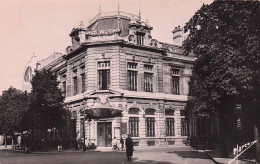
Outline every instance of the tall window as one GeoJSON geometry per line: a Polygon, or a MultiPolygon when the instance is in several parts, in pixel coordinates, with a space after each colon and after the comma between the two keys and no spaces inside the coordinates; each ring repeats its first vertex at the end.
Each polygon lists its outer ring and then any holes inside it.
{"type": "Polygon", "coordinates": [[[147,137],[151,137],[155,136],[155,118],[146,118],[146,135],[147,137]]]}
{"type": "Polygon", "coordinates": [[[144,35],[146,34],[142,33],[137,32],[136,36],[137,34],[137,45],[143,45],[144,37],[144,35]]]}
{"type": "Polygon", "coordinates": [[[174,118],[166,118],[166,136],[174,136],[175,135],[174,128],[174,118]]]}
{"type": "Polygon", "coordinates": [[[76,75],[73,79],[74,90],[74,94],[75,96],[78,92],[78,86],[77,85],[78,83],[76,75]]]}
{"type": "Polygon", "coordinates": [[[129,117],[129,133],[132,135],[130,136],[137,137],[139,136],[139,117],[129,117]]]}
{"type": "Polygon", "coordinates": [[[129,71],[128,69],[128,87],[130,91],[137,91],[137,72],[135,71],[129,71]]]}
{"type": "Polygon", "coordinates": [[[81,79],[82,89],[82,93],[86,92],[85,91],[85,73],[81,74],[81,79]]]}
{"type": "Polygon", "coordinates": [[[99,81],[99,90],[105,90],[109,89],[110,85],[110,70],[100,70],[98,71],[99,81]]]}
{"type": "Polygon", "coordinates": [[[27,82],[31,81],[32,75],[32,68],[29,66],[28,66],[25,72],[24,77],[24,81],[27,82]]]}
{"type": "Polygon", "coordinates": [[[188,136],[188,131],[189,133],[188,127],[188,123],[187,119],[183,118],[181,118],[181,135],[184,136],[188,136]]]}
{"type": "Polygon", "coordinates": [[[127,74],[128,78],[128,89],[131,91],[137,91],[137,63],[127,63],[128,73],[127,72],[128,76],[127,74]]]}
{"type": "Polygon", "coordinates": [[[144,73],[144,91],[147,92],[153,92],[153,74],[151,73],[144,73]]]}
{"type": "Polygon", "coordinates": [[[101,61],[103,62],[98,62],[98,80],[99,90],[106,90],[110,88],[110,61],[101,61]]]}
{"type": "Polygon", "coordinates": [[[63,91],[65,98],[66,96],[66,81],[63,81],[62,84],[63,91]]]}
{"type": "Polygon", "coordinates": [[[179,71],[180,73],[179,69],[173,69],[172,72],[172,93],[178,95],[180,94],[180,86],[179,88],[180,83],[179,85],[180,78],[179,71]]]}

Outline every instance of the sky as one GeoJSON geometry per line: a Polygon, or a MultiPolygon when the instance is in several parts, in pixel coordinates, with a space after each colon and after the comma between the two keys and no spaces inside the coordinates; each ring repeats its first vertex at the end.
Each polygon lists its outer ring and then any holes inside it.
{"type": "Polygon", "coordinates": [[[5,90],[12,86],[18,89],[22,89],[23,75],[25,66],[34,53],[39,61],[48,57],[54,52],[59,52],[64,53],[67,46],[71,45],[71,41],[69,34],[74,26],[78,26],[82,20],[84,25],[88,25],[88,21],[98,13],[100,8],[102,12],[117,11],[119,3],[120,10],[134,14],[138,14],[140,9],[142,20],[146,21],[147,18],[149,23],[153,28],[152,33],[153,38],[166,43],[172,43],[172,31],[177,25],[184,26],[194,14],[202,5],[203,3],[208,4],[214,0],[1,0],[0,11],[0,95],[5,90]]]}

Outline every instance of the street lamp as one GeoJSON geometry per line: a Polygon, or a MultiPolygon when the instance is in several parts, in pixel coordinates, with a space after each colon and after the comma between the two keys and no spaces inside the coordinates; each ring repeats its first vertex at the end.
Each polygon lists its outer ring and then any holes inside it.
{"type": "Polygon", "coordinates": [[[91,146],[90,137],[91,137],[90,134],[90,129],[91,123],[91,119],[88,119],[89,125],[88,124],[89,128],[89,133],[88,131],[89,135],[89,140],[88,144],[90,144],[87,146],[91,146]]]}
{"type": "Polygon", "coordinates": [[[83,138],[84,136],[83,143],[84,143],[83,147],[83,151],[86,151],[85,136],[85,106],[86,102],[84,99],[82,104],[83,106],[83,113],[84,111],[83,116],[83,138]]]}

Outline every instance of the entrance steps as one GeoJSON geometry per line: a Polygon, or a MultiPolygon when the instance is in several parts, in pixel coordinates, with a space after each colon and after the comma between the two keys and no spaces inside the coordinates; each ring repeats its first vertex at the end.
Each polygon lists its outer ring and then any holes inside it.
{"type": "Polygon", "coordinates": [[[95,151],[99,151],[106,152],[112,151],[112,147],[96,147],[95,151]]]}

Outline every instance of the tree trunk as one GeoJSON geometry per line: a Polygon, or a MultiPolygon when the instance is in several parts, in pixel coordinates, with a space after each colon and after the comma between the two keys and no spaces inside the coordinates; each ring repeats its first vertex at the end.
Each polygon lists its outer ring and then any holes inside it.
{"type": "Polygon", "coordinates": [[[7,136],[6,135],[4,136],[5,142],[5,148],[7,148],[7,136]]]}
{"type": "Polygon", "coordinates": [[[14,137],[12,135],[12,149],[14,149],[14,137]]]}
{"type": "Polygon", "coordinates": [[[255,145],[256,149],[256,154],[255,158],[256,160],[256,164],[260,164],[260,150],[259,135],[259,130],[257,126],[255,124],[254,126],[254,130],[255,140],[257,140],[256,143],[256,147],[255,145]]]}
{"type": "Polygon", "coordinates": [[[222,123],[221,129],[222,135],[221,133],[222,139],[222,156],[223,158],[227,158],[228,156],[228,147],[229,143],[228,130],[227,126],[228,126],[225,119],[224,119],[220,122],[222,122],[221,125],[222,123]]]}
{"type": "Polygon", "coordinates": [[[232,130],[232,126],[233,110],[234,106],[233,99],[232,97],[228,97],[225,99],[226,100],[222,102],[220,114],[220,122],[222,145],[222,157],[227,158],[229,155],[230,150],[231,152],[231,147],[233,143],[233,139],[231,139],[232,135],[233,135],[232,130]]]}

